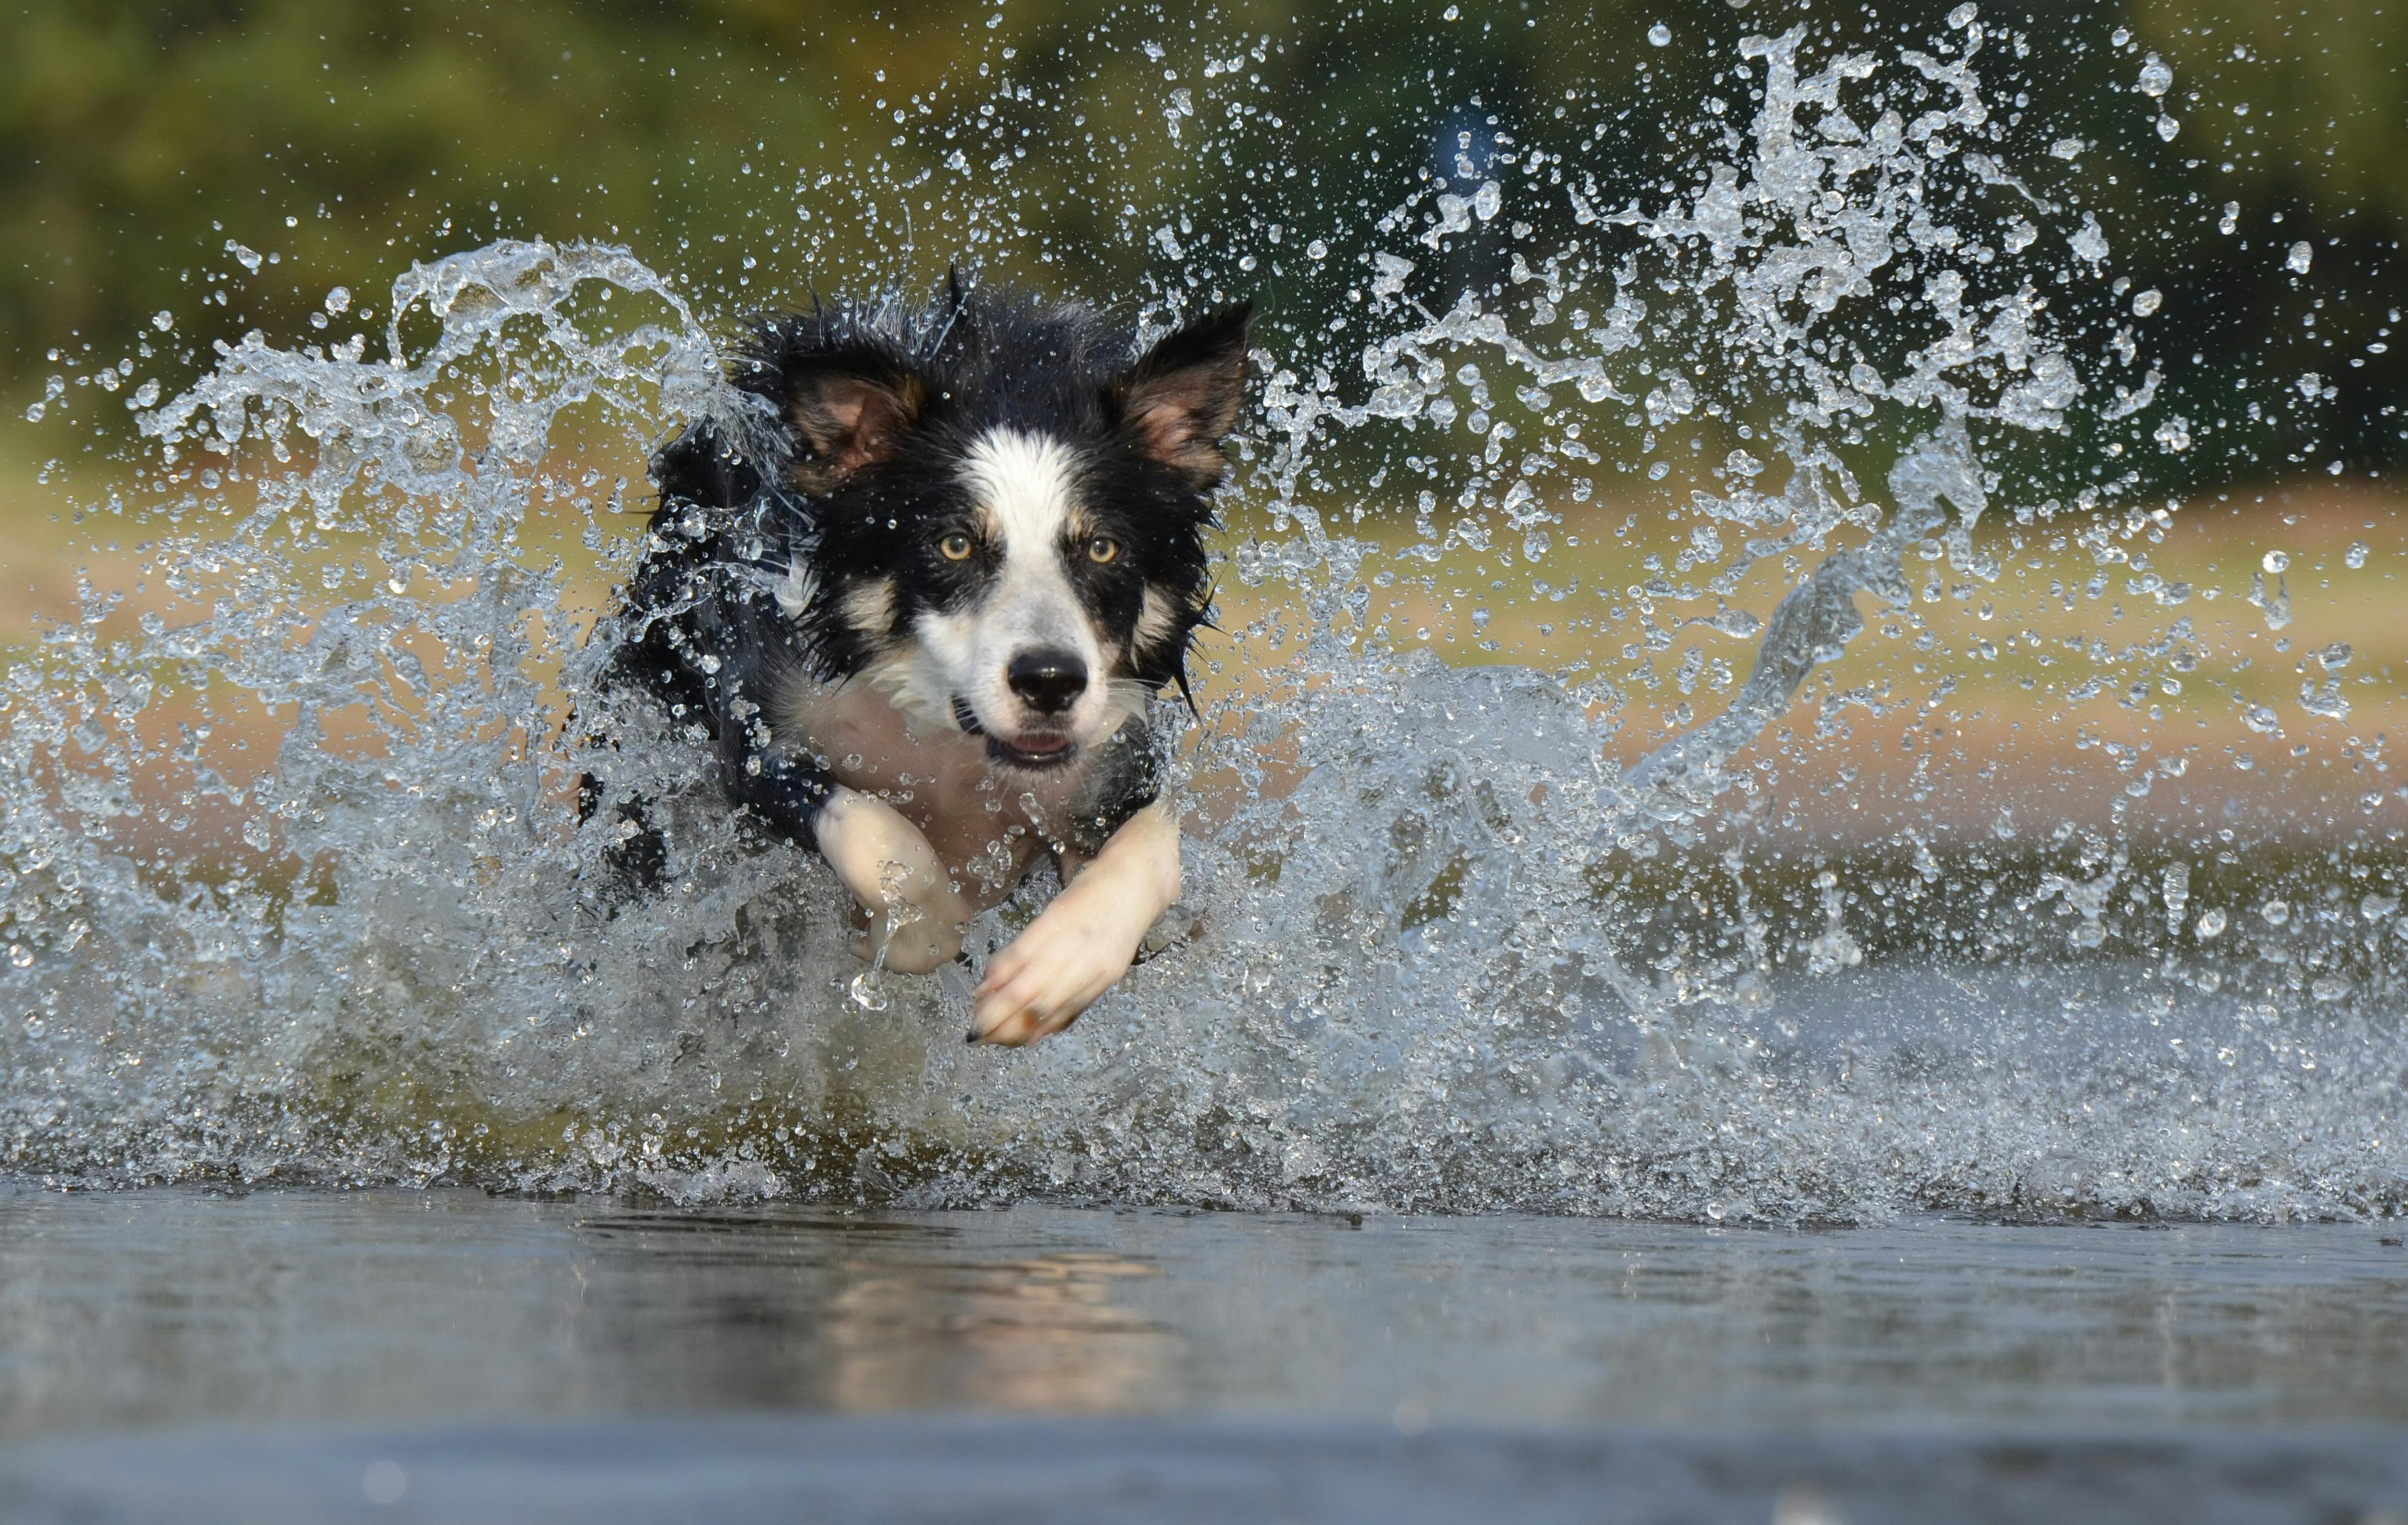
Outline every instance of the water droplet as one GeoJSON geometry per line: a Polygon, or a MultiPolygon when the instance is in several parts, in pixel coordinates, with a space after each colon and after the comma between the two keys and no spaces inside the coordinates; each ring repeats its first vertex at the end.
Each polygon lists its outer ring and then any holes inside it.
{"type": "Polygon", "coordinates": [[[2172,83],[2172,70],[2154,52],[2148,53],[2138,78],[2138,86],[2142,93],[2152,97],[2157,97],[2165,94],[2172,83]]]}
{"type": "Polygon", "coordinates": [[[2227,202],[2222,209],[2217,226],[2219,233],[2229,236],[2236,231],[2241,208],[2237,202],[2227,202]]]}
{"type": "Polygon", "coordinates": [[[2244,710],[2242,716],[2243,723],[2249,728],[2261,734],[2272,733],[2277,729],[2279,723],[2278,718],[2272,710],[2262,705],[2252,705],[2244,710]]]}
{"type": "Polygon", "coordinates": [[[34,959],[34,956],[31,950],[22,943],[11,943],[8,949],[8,961],[13,967],[21,969],[30,966],[34,959]]]}
{"type": "Polygon", "coordinates": [[[2285,266],[2288,271],[2298,274],[2307,274],[2312,266],[2313,252],[2311,244],[2304,239],[2292,244],[2285,262],[2285,266]]]}
{"type": "Polygon", "coordinates": [[[2286,924],[2290,918],[2291,909],[2286,900],[2279,899],[2269,899],[2262,905],[2259,912],[2261,918],[2271,926],[2280,927],[2286,924]]]}
{"type": "Polygon", "coordinates": [[[2261,559],[2261,565],[2266,572],[2272,574],[2280,574],[2286,571],[2289,564],[2288,553],[2279,550],[2270,550],[2264,554],[2261,559]]]}
{"type": "Polygon", "coordinates": [[[2181,122],[2168,114],[2160,113],[2155,122],[2156,131],[2161,139],[2170,142],[2180,133],[2181,122]]]}
{"type": "Polygon", "coordinates": [[[2095,266],[2103,262],[2111,252],[2109,243],[2094,214],[2085,211],[2083,224],[2069,239],[2071,249],[2076,256],[2095,266]]]}
{"type": "Polygon", "coordinates": [[[2131,311],[2137,317],[2147,317],[2158,310],[2163,300],[2161,292],[2154,287],[2136,294],[2132,299],[2131,311]]]}
{"type": "Polygon", "coordinates": [[[2344,558],[2345,567],[2351,569],[2358,569],[2364,566],[2368,558],[2370,548],[2365,541],[2353,541],[2346,549],[2344,558]]]}
{"type": "Polygon", "coordinates": [[[1646,35],[1648,40],[1654,47],[1662,48],[1670,44],[1672,36],[1670,27],[1660,21],[1650,27],[1646,35]]]}
{"type": "Polygon", "coordinates": [[[160,332],[166,332],[172,330],[175,321],[172,312],[163,309],[154,314],[150,321],[153,327],[160,332]]]}
{"type": "Polygon", "coordinates": [[[348,310],[352,299],[351,294],[345,286],[337,285],[329,290],[323,300],[324,310],[332,314],[340,314],[348,310]]]}
{"type": "Polygon", "coordinates": [[[1308,244],[1306,252],[1311,258],[1317,261],[1325,259],[1328,252],[1328,246],[1325,241],[1315,238],[1308,244]]]}
{"type": "Polygon", "coordinates": [[[407,1471],[397,1462],[391,1460],[380,1460],[368,1464],[362,1475],[361,1486],[364,1496],[373,1504],[383,1507],[399,1503],[408,1490],[407,1471]]]}
{"type": "Polygon", "coordinates": [[[1960,30],[1971,24],[1979,15],[1978,6],[1971,0],[1967,0],[1948,12],[1945,23],[1950,30],[1960,30]]]}
{"type": "Polygon", "coordinates": [[[2203,941],[2211,941],[2221,935],[2228,924],[2227,914],[2221,908],[2214,908],[2203,912],[2197,921],[2196,928],[2197,936],[2203,941]]]}

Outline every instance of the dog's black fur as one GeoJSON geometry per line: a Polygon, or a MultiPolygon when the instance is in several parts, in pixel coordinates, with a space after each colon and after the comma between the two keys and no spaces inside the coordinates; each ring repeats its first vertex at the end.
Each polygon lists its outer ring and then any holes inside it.
{"type": "MultiPolygon", "coordinates": [[[[781,689],[803,678],[832,685],[861,679],[880,663],[908,662],[923,615],[974,608],[997,568],[939,551],[980,510],[965,494],[965,453],[1000,429],[1044,437],[1075,459],[1080,506],[1076,533],[1118,547],[1107,565],[1065,551],[1065,567],[1110,667],[1095,677],[1150,694],[1186,683],[1184,658],[1211,601],[1203,537],[1226,467],[1220,449],[1242,400],[1248,308],[1212,312],[1139,354],[1135,338],[1084,307],[1048,304],[955,280],[929,303],[833,304],[754,320],[735,345],[728,379],[758,406],[685,429],[658,452],[652,470],[661,496],[619,616],[620,648],[605,669],[605,687],[652,696],[678,731],[709,739],[727,794],[776,831],[810,847],[814,818],[840,781],[826,746],[781,733],[781,689]]],[[[1065,766],[1082,773],[1057,847],[1090,853],[1157,793],[1155,744],[1135,713],[1065,766]]],[[[638,827],[617,852],[623,874],[655,880],[666,856],[638,801],[621,801],[618,814],[638,827]]],[[[986,734],[968,705],[955,698],[951,722],[969,737],[986,734]]],[[[992,741],[998,768],[1049,765],[992,741]]],[[[581,814],[600,807],[605,786],[588,780],[581,814]]]]}

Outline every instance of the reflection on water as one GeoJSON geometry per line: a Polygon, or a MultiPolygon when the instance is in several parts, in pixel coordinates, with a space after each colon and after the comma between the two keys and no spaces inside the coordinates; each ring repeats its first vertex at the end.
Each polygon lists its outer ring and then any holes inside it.
{"type": "Polygon", "coordinates": [[[847,1284],[829,1304],[829,1338],[836,1362],[827,1389],[834,1407],[849,1410],[918,1409],[964,1404],[1025,1412],[1125,1413],[1176,1405],[1182,1348],[1179,1336],[1115,1302],[1120,1281],[1155,1273],[1147,1264],[1109,1253],[1063,1251],[1024,1260],[935,1262],[886,1266],[852,1262],[847,1284]]]}
{"type": "Polygon", "coordinates": [[[853,1216],[790,1209],[709,1216],[436,1193],[0,1195],[0,1433],[204,1421],[373,1423],[755,1409],[869,1413],[962,1409],[1000,1415],[1278,1414],[1429,1425],[1598,1423],[1713,1428],[1955,1423],[2065,1428],[2408,1422],[2408,1248],[2366,1227],[2006,1228],[1939,1221],[1819,1233],[1513,1217],[1398,1220],[1063,1211],[853,1216]]]}

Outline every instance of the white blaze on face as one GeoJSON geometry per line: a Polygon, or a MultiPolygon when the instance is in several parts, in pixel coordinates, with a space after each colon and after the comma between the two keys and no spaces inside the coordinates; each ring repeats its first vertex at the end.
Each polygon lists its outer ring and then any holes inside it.
{"type": "Polygon", "coordinates": [[[925,660],[935,669],[910,686],[924,689],[937,678],[947,697],[965,699],[988,732],[1011,739],[1041,727],[1007,684],[1007,670],[1014,657],[1041,650],[1075,653],[1090,674],[1088,686],[1068,715],[1045,718],[1041,729],[1066,728],[1080,742],[1093,741],[1107,721],[1119,713],[1109,692],[1101,640],[1069,578],[1068,543],[1077,507],[1076,458],[1063,444],[1039,435],[998,428],[981,439],[966,456],[965,482],[987,525],[988,552],[1000,562],[982,598],[965,610],[921,615],[915,630],[925,660]]]}

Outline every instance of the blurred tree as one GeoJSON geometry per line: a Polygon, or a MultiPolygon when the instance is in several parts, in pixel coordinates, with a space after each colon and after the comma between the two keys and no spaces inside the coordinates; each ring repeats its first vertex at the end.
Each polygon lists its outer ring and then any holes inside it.
{"type": "MultiPolygon", "coordinates": [[[[1142,299],[1188,260],[1264,297],[1276,331],[1323,334],[1344,323],[1357,266],[1301,252],[1312,237],[1356,253],[1374,221],[1422,174],[1479,176],[1498,133],[1548,135],[1623,199],[1661,205],[1713,140],[1685,136],[1711,96],[1743,125],[1745,93],[1723,81],[1739,35],[1808,21],[1825,41],[1918,45],[1941,30],[1948,0],[1873,1],[1844,21],[1821,8],[1485,0],[1455,7],[1354,0],[1311,7],[1233,0],[1187,12],[1092,0],[1022,0],[972,11],[915,0],[840,12],[770,0],[18,0],[0,15],[0,396],[27,396],[54,346],[122,352],[152,311],[172,311],[186,344],[260,328],[289,340],[336,283],[369,297],[409,262],[504,235],[619,240],[687,283],[711,313],[864,279],[930,280],[953,254],[1093,295],[1142,299]],[[1226,231],[1279,223],[1286,237],[1258,268],[1235,264],[1226,231]],[[1212,106],[1207,80],[1240,70],[1254,94],[1212,106]],[[244,272],[229,243],[274,261],[244,272]]],[[[2402,295],[2397,252],[2408,210],[2407,8],[2385,0],[2325,0],[2286,8],[2229,0],[2047,0],[1997,10],[1984,69],[2003,101],[2024,93],[2001,156],[2032,165],[2071,141],[2089,204],[2116,230],[2118,268],[2183,309],[2169,396],[2205,419],[2233,389],[2318,372],[2339,399],[2287,438],[2288,464],[2212,431],[2182,460],[2149,464],[2171,482],[2242,476],[2334,457],[2371,467],[2400,457],[2402,365],[2365,347],[2402,295]],[[2284,265],[2299,239],[2315,246],[2312,287],[2284,265]],[[2172,72],[2162,96],[2138,88],[2152,53],[2172,72]]],[[[1515,208],[1528,231],[1459,239],[1415,275],[1426,301],[1501,280],[1516,248],[1552,248],[1571,231],[1562,198],[1515,208]]],[[[2128,293],[2068,290],[2061,310],[2103,319],[2128,293]]]]}

